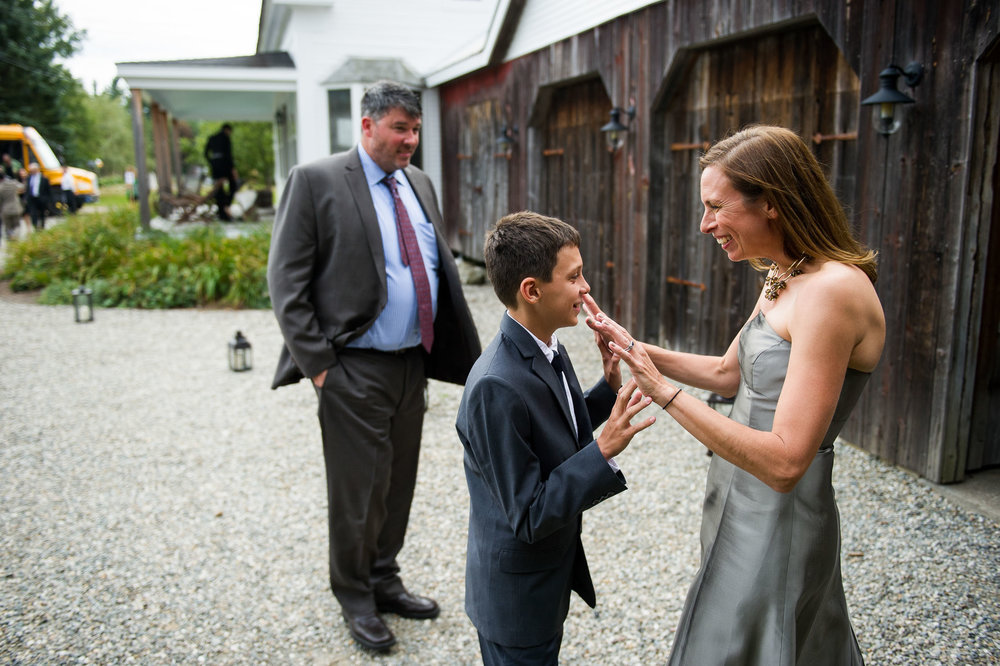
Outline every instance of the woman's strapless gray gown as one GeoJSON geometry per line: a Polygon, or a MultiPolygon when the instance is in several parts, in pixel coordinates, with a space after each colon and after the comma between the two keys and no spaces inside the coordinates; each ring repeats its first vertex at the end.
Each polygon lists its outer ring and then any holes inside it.
{"type": "MultiPolygon", "coordinates": [[[[669,661],[674,666],[758,665],[767,666],[864,664],[848,615],[841,575],[839,515],[831,480],[834,457],[833,444],[870,374],[848,370],[834,418],[813,462],[795,488],[787,494],[776,492],[755,477],[717,456],[713,456],[708,474],[701,529],[702,564],[688,593],[669,661]]],[[[758,430],[769,431],[787,370],[791,344],[772,330],[762,313],[745,325],[739,344],[741,383],[730,418],[758,430]]]]}

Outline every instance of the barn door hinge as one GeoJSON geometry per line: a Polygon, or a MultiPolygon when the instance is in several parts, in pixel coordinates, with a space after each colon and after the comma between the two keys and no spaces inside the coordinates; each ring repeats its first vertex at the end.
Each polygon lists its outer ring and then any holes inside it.
{"type": "Polygon", "coordinates": [[[666,282],[699,289],[702,291],[706,291],[707,287],[705,284],[688,280],[673,276],[667,276],[666,282]]]}
{"type": "Polygon", "coordinates": [[[710,146],[710,142],[702,142],[700,143],[672,143],[670,147],[672,151],[698,150],[697,149],[707,150],[710,146]]]}
{"type": "Polygon", "coordinates": [[[832,134],[825,135],[818,132],[812,136],[812,140],[816,145],[820,145],[822,142],[827,141],[856,140],[858,136],[857,132],[853,132],[832,134]]]}

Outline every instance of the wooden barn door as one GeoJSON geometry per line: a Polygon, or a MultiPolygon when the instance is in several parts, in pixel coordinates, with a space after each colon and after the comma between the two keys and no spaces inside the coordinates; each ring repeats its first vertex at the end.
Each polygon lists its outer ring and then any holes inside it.
{"type": "Polygon", "coordinates": [[[710,144],[752,123],[788,126],[809,141],[843,203],[854,199],[858,109],[858,79],[823,28],[813,25],[757,37],[693,53],[672,90],[665,90],[657,112],[652,178],[649,238],[654,245],[650,258],[650,278],[647,299],[649,312],[659,312],[659,319],[646,328],[647,338],[659,338],[671,347],[693,352],[717,354],[723,353],[752,310],[760,290],[763,277],[744,262],[733,266],[712,238],[699,232],[701,214],[699,157],[710,144]]]}
{"type": "MultiPolygon", "coordinates": [[[[978,155],[979,165],[974,172],[973,190],[976,201],[970,208],[983,211],[979,224],[989,226],[981,231],[975,243],[978,248],[986,248],[982,293],[980,326],[976,337],[969,336],[975,351],[975,370],[973,374],[972,407],[965,471],[970,472],[986,467],[1000,465],[1000,287],[1000,172],[1000,43],[994,45],[980,68],[975,125],[985,147],[978,155]],[[975,182],[975,174],[983,173],[982,186],[975,182]]],[[[974,254],[982,257],[981,249],[974,254]]]]}
{"type": "Polygon", "coordinates": [[[597,301],[611,313],[615,292],[615,278],[613,257],[614,225],[612,218],[613,175],[613,155],[608,152],[600,129],[606,122],[612,105],[600,80],[595,78],[567,86],[554,91],[548,114],[544,120],[542,144],[543,148],[539,212],[561,219],[577,228],[581,235],[581,252],[584,264],[584,274],[597,301]]]}
{"type": "Polygon", "coordinates": [[[459,225],[459,250],[467,257],[482,258],[485,235],[498,219],[507,213],[509,160],[497,154],[497,141],[502,125],[498,103],[492,99],[467,106],[460,134],[458,159],[459,167],[459,210],[461,218],[459,225]]]}
{"type": "Polygon", "coordinates": [[[986,467],[1000,465],[1000,288],[1000,186],[1000,168],[994,164],[993,179],[993,209],[989,240],[982,314],[973,405],[972,430],[966,471],[972,471],[986,467]]]}

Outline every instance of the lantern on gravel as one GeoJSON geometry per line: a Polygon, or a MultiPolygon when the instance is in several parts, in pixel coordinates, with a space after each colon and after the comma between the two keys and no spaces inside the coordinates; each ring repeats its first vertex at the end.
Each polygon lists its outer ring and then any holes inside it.
{"type": "Polygon", "coordinates": [[[82,284],[81,286],[72,290],[72,299],[74,310],[74,315],[76,323],[86,323],[94,321],[93,312],[93,299],[92,290],[82,284]]]}
{"type": "Polygon", "coordinates": [[[235,372],[240,372],[252,369],[252,346],[240,331],[236,331],[234,339],[229,342],[229,350],[228,357],[230,369],[235,372]]]}

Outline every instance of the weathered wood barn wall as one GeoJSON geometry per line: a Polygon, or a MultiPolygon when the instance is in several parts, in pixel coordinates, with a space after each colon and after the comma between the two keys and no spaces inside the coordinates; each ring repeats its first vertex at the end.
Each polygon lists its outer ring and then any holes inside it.
{"type": "Polygon", "coordinates": [[[644,339],[686,351],[721,353],[751,310],[761,278],[745,264],[731,265],[712,240],[697,231],[700,217],[698,156],[709,143],[753,122],[782,124],[808,137],[864,242],[880,252],[879,292],[889,323],[884,358],[843,435],[849,441],[939,483],[961,480],[967,471],[1000,463],[1000,295],[1000,233],[997,159],[1000,123],[1000,56],[997,1],[739,0],[676,0],[652,5],[517,59],[496,58],[497,64],[442,84],[444,204],[452,245],[474,260],[480,258],[484,233],[500,215],[524,208],[562,217],[582,230],[586,274],[600,303],[644,339]],[[858,103],[878,89],[878,73],[891,63],[903,67],[919,61],[927,72],[918,87],[901,89],[913,97],[898,133],[883,137],[874,130],[871,111],[858,103]],[[613,106],[637,109],[623,148],[609,153],[599,132],[613,106]],[[495,143],[505,125],[515,142],[508,158],[495,143]]]}

